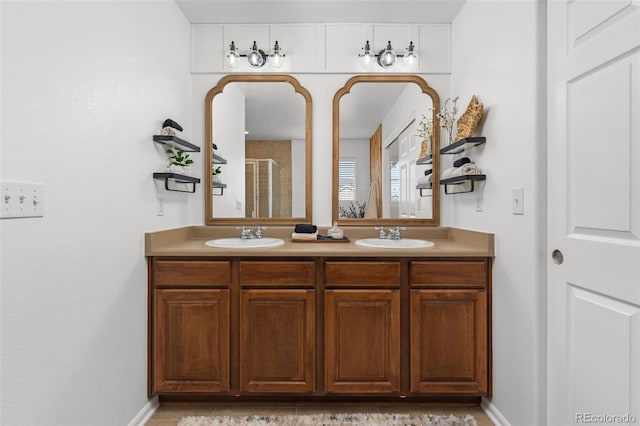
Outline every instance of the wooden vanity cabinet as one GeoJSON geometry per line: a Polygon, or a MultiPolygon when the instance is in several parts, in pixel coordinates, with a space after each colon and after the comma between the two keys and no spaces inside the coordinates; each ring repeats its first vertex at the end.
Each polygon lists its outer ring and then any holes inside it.
{"type": "Polygon", "coordinates": [[[240,281],[242,296],[240,321],[241,325],[240,330],[240,389],[242,393],[290,393],[295,394],[315,392],[315,264],[311,261],[240,261],[240,281]]]}
{"type": "Polygon", "coordinates": [[[230,384],[229,355],[230,317],[230,261],[195,260],[191,261],[153,259],[150,263],[151,286],[150,321],[153,332],[149,336],[151,358],[150,393],[213,393],[228,392],[230,384]]]}
{"type": "Polygon", "coordinates": [[[410,378],[410,388],[412,393],[426,393],[487,395],[489,391],[488,378],[489,351],[488,332],[488,300],[487,295],[489,262],[482,259],[475,261],[448,261],[414,262],[410,263],[410,341],[411,345],[410,378]]]}
{"type": "Polygon", "coordinates": [[[363,261],[354,260],[350,261],[325,261],[325,299],[324,320],[325,338],[325,386],[327,393],[389,394],[398,393],[400,389],[400,261],[363,261]]]}
{"type": "Polygon", "coordinates": [[[325,295],[325,385],[327,393],[395,393],[399,391],[400,362],[399,292],[395,290],[326,290],[325,295]]]}
{"type": "Polygon", "coordinates": [[[396,258],[231,258],[227,259],[150,257],[149,262],[149,354],[149,394],[168,396],[199,394],[214,397],[248,397],[282,395],[321,398],[354,398],[360,396],[463,398],[491,395],[491,258],[418,259],[396,258]]]}
{"type": "Polygon", "coordinates": [[[154,331],[154,392],[223,392],[229,390],[229,290],[206,289],[202,290],[177,289],[159,289],[154,291],[154,331]]]}

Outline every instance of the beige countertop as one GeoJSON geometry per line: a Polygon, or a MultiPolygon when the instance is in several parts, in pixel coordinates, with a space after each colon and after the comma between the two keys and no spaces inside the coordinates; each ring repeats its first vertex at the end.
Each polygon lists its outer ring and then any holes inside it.
{"type": "MultiPolygon", "coordinates": [[[[191,226],[155,232],[145,234],[145,256],[152,256],[241,257],[395,257],[494,257],[494,234],[445,227],[408,227],[402,233],[402,237],[428,240],[434,243],[434,247],[411,249],[397,249],[364,247],[354,244],[357,239],[377,237],[377,232],[370,227],[342,227],[345,236],[351,240],[347,243],[327,242],[292,242],[291,237],[293,226],[270,226],[263,233],[264,237],[282,238],[285,242],[282,246],[262,248],[218,248],[206,246],[205,242],[213,239],[231,237],[239,237],[240,233],[234,226],[191,226]]],[[[319,233],[326,235],[326,227],[319,227],[319,233]]]]}

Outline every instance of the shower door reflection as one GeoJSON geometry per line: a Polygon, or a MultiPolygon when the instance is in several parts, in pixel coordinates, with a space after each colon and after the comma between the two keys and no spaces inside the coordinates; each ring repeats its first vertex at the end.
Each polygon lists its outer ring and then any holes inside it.
{"type": "Polygon", "coordinates": [[[291,212],[283,212],[284,207],[282,201],[285,192],[290,194],[290,189],[285,188],[281,171],[281,167],[272,159],[248,159],[245,161],[246,207],[246,217],[257,218],[269,218],[287,216],[291,212]]]}

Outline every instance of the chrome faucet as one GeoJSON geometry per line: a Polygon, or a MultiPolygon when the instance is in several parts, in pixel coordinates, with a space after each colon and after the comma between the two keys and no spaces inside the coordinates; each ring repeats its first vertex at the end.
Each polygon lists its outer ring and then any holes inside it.
{"type": "Polygon", "coordinates": [[[374,227],[373,229],[380,232],[378,238],[381,239],[386,239],[387,237],[387,235],[385,233],[385,228],[382,226],[378,226],[380,227],[374,227]]]}
{"type": "Polygon", "coordinates": [[[374,230],[379,231],[379,237],[377,238],[382,239],[401,240],[400,230],[406,230],[406,227],[403,227],[397,226],[394,228],[389,228],[388,230],[388,234],[385,234],[385,229],[383,226],[375,227],[374,226],[374,230]]]}
{"type": "Polygon", "coordinates": [[[394,228],[390,228],[387,237],[387,239],[397,240],[401,240],[400,230],[406,230],[406,227],[403,227],[397,226],[394,228]]]}
{"type": "Polygon", "coordinates": [[[256,231],[253,231],[252,229],[245,226],[237,226],[236,229],[241,230],[241,234],[240,238],[243,239],[259,239],[263,238],[262,233],[263,229],[264,230],[268,228],[265,226],[257,226],[256,231]]]}

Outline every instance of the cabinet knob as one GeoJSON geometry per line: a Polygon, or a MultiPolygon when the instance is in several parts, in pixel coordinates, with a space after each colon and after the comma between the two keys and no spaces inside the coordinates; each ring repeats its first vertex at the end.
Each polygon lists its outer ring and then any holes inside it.
{"type": "Polygon", "coordinates": [[[552,259],[554,263],[559,265],[563,263],[564,259],[563,253],[560,250],[556,249],[552,251],[552,259]]]}

